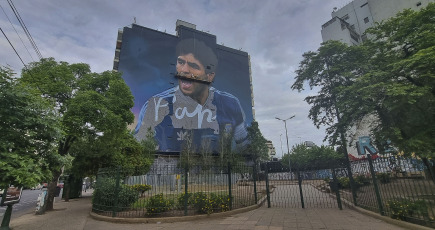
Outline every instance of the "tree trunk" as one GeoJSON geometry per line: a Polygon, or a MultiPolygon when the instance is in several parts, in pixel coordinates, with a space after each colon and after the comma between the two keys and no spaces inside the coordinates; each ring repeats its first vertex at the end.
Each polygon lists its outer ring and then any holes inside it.
{"type": "Polygon", "coordinates": [[[51,180],[48,184],[48,191],[46,207],[46,211],[49,211],[54,209],[54,199],[56,191],[58,181],[61,174],[61,170],[59,169],[60,170],[53,171],[53,176],[51,180]]]}

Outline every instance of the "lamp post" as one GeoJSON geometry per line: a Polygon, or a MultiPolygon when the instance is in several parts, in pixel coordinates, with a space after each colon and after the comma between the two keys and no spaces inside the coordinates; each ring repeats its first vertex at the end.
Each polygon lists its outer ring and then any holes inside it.
{"type": "Polygon", "coordinates": [[[283,121],[285,125],[286,135],[287,144],[289,164],[290,176],[292,180],[291,166],[290,161],[289,145],[288,140],[288,134],[286,125],[286,121],[291,119],[295,117],[295,115],[292,116],[286,119],[280,119],[282,118],[274,117],[278,120],[279,120],[283,121]]]}

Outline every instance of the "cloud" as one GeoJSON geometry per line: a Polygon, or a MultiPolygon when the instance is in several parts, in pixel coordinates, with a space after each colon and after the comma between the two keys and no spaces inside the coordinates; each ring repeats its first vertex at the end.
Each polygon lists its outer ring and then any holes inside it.
{"type": "MultiPolygon", "coordinates": [[[[132,24],[135,18],[137,24],[175,35],[175,21],[179,19],[195,24],[198,30],[206,31],[217,36],[217,42],[226,46],[248,52],[251,57],[252,76],[253,82],[256,117],[265,138],[273,141],[279,155],[281,155],[281,142],[285,143],[285,131],[283,122],[275,119],[276,115],[283,119],[295,114],[297,116],[287,122],[290,147],[302,141],[311,141],[321,145],[324,135],[324,129],[317,130],[308,118],[309,105],[303,100],[310,92],[299,93],[290,89],[294,79],[296,70],[304,52],[316,50],[321,42],[321,25],[329,20],[333,6],[342,7],[348,0],[313,0],[299,1],[277,0],[273,1],[245,0],[236,1],[228,0],[213,1],[209,0],[193,0],[105,1],[101,0],[91,1],[79,0],[75,1],[35,0],[30,4],[20,1],[14,3],[43,56],[72,63],[82,62],[90,64],[93,71],[98,72],[112,69],[118,29],[132,24]]],[[[32,60],[3,13],[0,17],[0,26],[11,40],[26,64],[32,60]]],[[[5,39],[0,39],[0,65],[10,64],[18,73],[23,65],[5,39]]],[[[14,16],[5,1],[0,0],[0,4],[18,29],[21,37],[26,38],[14,16]]],[[[26,44],[35,59],[36,55],[31,49],[30,44],[26,44]]]]}

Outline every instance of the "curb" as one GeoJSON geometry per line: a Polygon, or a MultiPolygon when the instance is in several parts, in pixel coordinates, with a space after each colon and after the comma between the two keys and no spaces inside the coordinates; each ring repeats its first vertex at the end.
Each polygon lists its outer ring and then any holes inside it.
{"type": "Polygon", "coordinates": [[[428,227],[420,225],[394,219],[388,216],[383,216],[377,213],[358,207],[352,205],[350,208],[355,210],[361,213],[375,218],[386,222],[397,226],[409,229],[418,230],[433,230],[433,228],[428,227]]]}
{"type": "Polygon", "coordinates": [[[186,216],[174,217],[150,218],[131,218],[109,217],[100,215],[95,213],[91,211],[89,214],[93,219],[102,221],[118,223],[169,223],[189,221],[211,218],[216,218],[225,217],[241,213],[250,211],[261,207],[266,200],[266,195],[257,204],[246,207],[228,211],[219,213],[215,213],[208,215],[207,214],[201,215],[186,216]]]}
{"type": "MultiPolygon", "coordinates": [[[[409,229],[416,230],[433,230],[433,228],[404,221],[394,219],[388,216],[384,216],[372,211],[367,210],[357,206],[350,202],[345,199],[341,199],[342,203],[344,203],[348,208],[356,211],[363,214],[383,221],[397,226],[409,229]]],[[[336,199],[336,196],[330,192],[330,196],[336,199]]]]}

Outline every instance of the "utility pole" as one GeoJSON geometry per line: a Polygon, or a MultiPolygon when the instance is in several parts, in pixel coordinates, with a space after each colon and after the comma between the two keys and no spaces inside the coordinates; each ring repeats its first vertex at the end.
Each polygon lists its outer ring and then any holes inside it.
{"type": "Polygon", "coordinates": [[[292,174],[291,170],[290,157],[289,147],[288,138],[288,134],[287,130],[286,121],[291,119],[295,117],[295,115],[292,116],[286,119],[281,119],[277,117],[274,117],[278,120],[279,120],[283,121],[285,125],[286,135],[287,144],[288,154],[288,160],[290,173],[290,177],[292,180],[292,174]]]}

